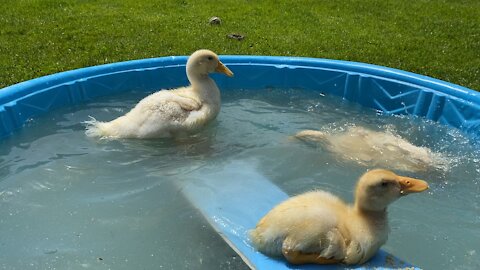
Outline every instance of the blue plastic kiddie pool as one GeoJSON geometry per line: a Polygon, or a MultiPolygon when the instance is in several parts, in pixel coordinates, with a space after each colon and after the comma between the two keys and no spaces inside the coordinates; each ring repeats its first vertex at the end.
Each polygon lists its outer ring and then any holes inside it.
{"type": "MultiPolygon", "coordinates": [[[[422,117],[457,128],[475,139],[480,136],[480,94],[473,90],[432,78],[390,68],[361,63],[311,58],[255,56],[222,56],[221,60],[235,73],[235,78],[213,75],[221,90],[236,89],[295,88],[316,90],[321,89],[327,94],[332,94],[388,114],[408,114],[422,117]]],[[[0,90],[0,137],[15,136],[15,132],[23,127],[29,119],[60,107],[69,106],[94,100],[98,97],[136,90],[150,92],[155,90],[188,85],[185,73],[186,56],[175,56],[116,63],[73,70],[43,77],[20,83],[0,90]]],[[[257,252],[249,245],[244,234],[233,233],[233,227],[253,228],[258,220],[277,203],[288,197],[285,193],[263,176],[247,169],[239,169],[243,164],[233,164],[229,170],[237,171],[235,175],[239,180],[221,184],[202,179],[204,185],[188,186],[182,187],[182,191],[195,207],[199,209],[214,228],[244,260],[253,269],[309,269],[313,266],[291,266],[283,261],[269,258],[257,252]]],[[[370,262],[355,269],[413,267],[384,251],[380,251],[370,262]]],[[[325,266],[320,269],[335,269],[335,266],[325,266]]]]}

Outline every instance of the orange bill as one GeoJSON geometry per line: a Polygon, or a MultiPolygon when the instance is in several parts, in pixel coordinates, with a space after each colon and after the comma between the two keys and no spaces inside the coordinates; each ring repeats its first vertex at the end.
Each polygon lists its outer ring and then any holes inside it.
{"type": "Polygon", "coordinates": [[[415,193],[422,192],[428,189],[429,187],[428,183],[426,181],[418,179],[407,177],[400,176],[398,177],[398,181],[401,187],[401,193],[405,195],[411,193],[415,193]]]}
{"type": "Polygon", "coordinates": [[[233,72],[229,69],[221,62],[219,61],[217,66],[215,70],[217,72],[225,74],[230,77],[233,77],[233,72]]]}

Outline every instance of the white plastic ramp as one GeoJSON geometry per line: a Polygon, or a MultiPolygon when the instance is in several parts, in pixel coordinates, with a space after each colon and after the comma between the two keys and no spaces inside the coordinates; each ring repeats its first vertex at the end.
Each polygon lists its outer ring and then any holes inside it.
{"type": "Polygon", "coordinates": [[[205,217],[211,225],[221,236],[241,257],[250,268],[260,270],[307,269],[387,269],[419,269],[381,250],[367,263],[361,266],[349,267],[340,265],[304,265],[300,266],[289,264],[286,260],[267,257],[253,248],[248,238],[248,231],[253,228],[260,219],[277,204],[286,199],[288,195],[271,182],[264,176],[250,163],[239,161],[227,164],[223,169],[205,167],[196,171],[190,179],[178,182],[179,187],[184,195],[205,217]]]}

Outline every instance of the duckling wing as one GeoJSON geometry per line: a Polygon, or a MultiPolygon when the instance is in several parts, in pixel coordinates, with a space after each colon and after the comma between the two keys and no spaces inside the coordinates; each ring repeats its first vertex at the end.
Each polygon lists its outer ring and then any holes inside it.
{"type": "Polygon", "coordinates": [[[178,104],[183,110],[188,111],[194,111],[200,109],[201,105],[201,103],[194,99],[190,97],[183,96],[178,94],[175,94],[171,93],[174,95],[169,96],[167,100],[166,101],[170,102],[174,102],[178,104]]]}
{"type": "Polygon", "coordinates": [[[193,97],[185,94],[189,93],[188,88],[181,88],[173,90],[165,90],[159,91],[148,96],[143,99],[139,102],[135,108],[139,108],[148,113],[150,111],[157,112],[161,112],[166,115],[176,115],[180,112],[179,108],[180,109],[187,112],[200,109],[201,103],[193,97]]]}
{"type": "Polygon", "coordinates": [[[139,134],[149,134],[154,135],[160,132],[170,130],[180,126],[186,120],[190,113],[190,111],[199,107],[198,102],[188,98],[179,96],[166,90],[165,92],[158,92],[142,100],[127,116],[129,118],[138,125],[139,134]]]}
{"type": "Polygon", "coordinates": [[[345,239],[337,228],[331,228],[326,232],[318,233],[318,228],[310,228],[304,227],[304,229],[300,235],[290,234],[284,241],[282,247],[282,253],[289,262],[295,264],[313,263],[320,264],[329,264],[341,262],[345,257],[345,239]]]}
{"type": "Polygon", "coordinates": [[[320,263],[320,260],[315,261],[311,261],[312,258],[322,258],[327,263],[332,263],[332,260],[342,260],[345,256],[345,241],[344,237],[338,228],[341,216],[347,211],[345,205],[336,197],[327,192],[319,191],[314,191],[293,197],[277,206],[264,217],[260,221],[250,235],[252,241],[258,250],[268,255],[277,256],[283,256],[292,263],[320,263]]]}

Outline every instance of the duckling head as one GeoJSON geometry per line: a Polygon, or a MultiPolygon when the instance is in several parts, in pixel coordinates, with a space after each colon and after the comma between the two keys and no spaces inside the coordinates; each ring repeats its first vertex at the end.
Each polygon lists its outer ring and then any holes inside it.
{"type": "Polygon", "coordinates": [[[381,169],[367,171],[359,180],[355,192],[355,209],[366,211],[386,211],[387,206],[399,198],[408,194],[420,192],[427,190],[429,187],[427,182],[417,179],[398,175],[390,171],[381,169]]]}
{"type": "Polygon", "coordinates": [[[216,54],[209,50],[204,49],[194,52],[188,59],[186,68],[187,70],[187,75],[190,81],[192,81],[208,77],[209,73],[217,72],[225,74],[230,77],[233,77],[233,72],[229,69],[221,62],[216,54]]]}

